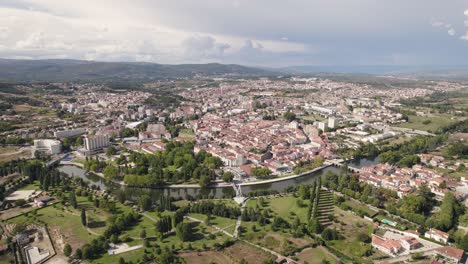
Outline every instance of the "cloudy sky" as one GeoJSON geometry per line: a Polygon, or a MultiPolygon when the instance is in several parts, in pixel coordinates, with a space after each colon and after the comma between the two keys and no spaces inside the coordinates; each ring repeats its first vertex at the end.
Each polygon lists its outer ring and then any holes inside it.
{"type": "Polygon", "coordinates": [[[269,66],[314,65],[468,65],[468,0],[261,0],[81,0],[77,1],[57,0],[0,0],[0,57],[7,58],[39,59],[46,58],[67,58],[106,61],[139,61],[176,64],[214,62],[269,66]]]}

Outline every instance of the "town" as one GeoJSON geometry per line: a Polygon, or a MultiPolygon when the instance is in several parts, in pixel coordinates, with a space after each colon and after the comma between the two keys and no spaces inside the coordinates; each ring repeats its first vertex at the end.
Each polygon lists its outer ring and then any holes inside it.
{"type": "Polygon", "coordinates": [[[433,259],[449,263],[463,263],[468,243],[465,208],[468,202],[468,189],[466,145],[466,113],[461,102],[455,101],[449,110],[414,103],[427,98],[434,100],[452,95],[458,96],[466,87],[463,83],[414,81],[409,84],[418,88],[399,87],[380,89],[375,85],[313,77],[268,77],[254,78],[205,77],[185,80],[151,82],[130,91],[99,84],[59,83],[24,85],[12,85],[13,94],[2,93],[4,109],[0,118],[5,126],[2,135],[2,163],[0,170],[3,197],[1,214],[3,234],[6,239],[2,248],[8,259],[24,259],[29,263],[41,263],[49,260],[64,261],[68,258],[93,262],[112,261],[126,262],[128,255],[137,262],[148,261],[162,249],[167,253],[170,261],[192,258],[193,247],[206,252],[195,257],[201,259],[217,252],[219,258],[230,256],[238,261],[305,263],[318,255],[325,262],[370,262],[393,263],[433,259]],[[111,236],[109,245],[91,249],[87,241],[97,241],[111,227],[103,220],[117,212],[128,215],[131,228],[119,227],[120,236],[111,236]],[[179,225],[163,227],[164,220],[178,215],[180,224],[195,225],[190,231],[208,237],[196,240],[179,230],[179,225]],[[59,222],[44,226],[40,223],[48,217],[77,216],[75,231],[59,222]],[[165,190],[175,194],[147,194],[142,188],[165,190]],[[248,252],[245,257],[231,252],[238,248],[248,252]],[[81,238],[76,232],[86,232],[86,239],[81,238]],[[172,243],[172,249],[163,247],[165,243],[172,243]],[[176,228],[177,239],[172,234],[171,228],[176,228]],[[132,238],[137,231],[141,238],[132,238]]]}

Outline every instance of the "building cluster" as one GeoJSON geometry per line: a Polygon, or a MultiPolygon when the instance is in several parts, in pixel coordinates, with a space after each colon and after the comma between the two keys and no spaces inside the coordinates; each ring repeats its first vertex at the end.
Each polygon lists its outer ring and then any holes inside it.
{"type": "Polygon", "coordinates": [[[212,114],[206,114],[205,116],[189,123],[197,136],[196,151],[204,150],[220,158],[228,166],[239,166],[249,163],[259,166],[265,166],[274,172],[279,172],[290,171],[300,161],[308,161],[313,160],[317,157],[329,158],[334,157],[332,150],[327,143],[326,138],[322,138],[309,127],[306,131],[310,132],[309,135],[313,134],[315,135],[310,137],[301,129],[296,121],[289,122],[277,120],[271,120],[251,119],[246,115],[239,115],[234,118],[227,118],[212,114]]]}
{"type": "Polygon", "coordinates": [[[451,178],[442,176],[441,174],[433,170],[420,165],[415,165],[411,168],[401,168],[387,164],[378,164],[376,165],[361,167],[359,174],[359,180],[377,187],[381,187],[396,191],[400,197],[413,192],[423,185],[427,185],[430,189],[437,197],[442,198],[448,192],[452,190],[456,192],[460,199],[466,199],[465,194],[461,193],[457,193],[457,187],[464,186],[468,183],[464,181],[457,182],[451,178]]]}

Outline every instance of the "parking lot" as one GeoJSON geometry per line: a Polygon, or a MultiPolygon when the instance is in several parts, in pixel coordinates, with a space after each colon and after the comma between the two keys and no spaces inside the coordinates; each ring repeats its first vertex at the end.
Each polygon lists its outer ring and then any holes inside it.
{"type": "MultiPolygon", "coordinates": [[[[409,251],[406,250],[399,254],[400,255],[407,255],[411,253],[411,254],[419,252],[422,252],[434,249],[440,247],[441,247],[441,245],[425,240],[426,239],[417,238],[418,240],[422,245],[422,246],[416,249],[409,251]]],[[[384,235],[383,237],[393,239],[398,241],[404,237],[406,237],[407,236],[400,233],[394,232],[390,230],[387,230],[384,235]]]]}

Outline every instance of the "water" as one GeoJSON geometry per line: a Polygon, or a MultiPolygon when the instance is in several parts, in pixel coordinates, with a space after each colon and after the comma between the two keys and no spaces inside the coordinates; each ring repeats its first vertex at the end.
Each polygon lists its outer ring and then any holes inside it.
{"type": "Polygon", "coordinates": [[[276,182],[260,184],[254,185],[242,186],[242,192],[245,196],[250,192],[254,191],[267,190],[274,190],[278,192],[283,192],[287,189],[291,187],[297,186],[301,184],[311,184],[320,177],[324,175],[328,172],[337,173],[343,173],[343,169],[331,166],[326,168],[312,173],[306,176],[276,182]]]}
{"type": "Polygon", "coordinates": [[[202,194],[203,197],[226,198],[230,198],[235,192],[233,188],[229,186],[225,187],[210,188],[206,189],[196,188],[152,188],[130,187],[125,187],[102,178],[91,173],[87,173],[84,169],[71,165],[63,165],[58,168],[59,171],[65,173],[70,176],[80,178],[89,184],[98,186],[102,190],[112,191],[119,189],[123,189],[128,197],[137,197],[146,194],[154,199],[158,199],[162,195],[169,195],[176,199],[186,199],[191,197],[195,198],[202,194]]]}
{"type": "Polygon", "coordinates": [[[367,166],[375,165],[379,163],[379,159],[380,158],[376,157],[373,159],[369,159],[363,158],[359,160],[355,160],[349,163],[349,166],[357,168],[361,168],[367,166]]]}
{"type": "MultiPolygon", "coordinates": [[[[211,188],[206,189],[196,188],[151,188],[129,187],[124,187],[104,179],[98,176],[88,173],[84,169],[69,165],[66,165],[59,167],[59,171],[66,173],[70,176],[79,177],[91,185],[99,186],[103,190],[111,190],[122,188],[129,197],[137,197],[143,194],[150,195],[153,199],[157,199],[162,195],[169,195],[176,199],[184,199],[195,198],[200,195],[204,197],[225,198],[229,198],[235,195],[235,191],[231,186],[211,188]]],[[[241,187],[243,195],[248,195],[250,192],[262,190],[273,190],[279,192],[283,192],[288,188],[297,186],[301,184],[310,184],[323,175],[328,172],[337,173],[343,173],[343,169],[331,166],[308,175],[282,181],[244,186],[241,187]]],[[[364,161],[365,164],[371,161],[364,161]]]]}
{"type": "Polygon", "coordinates": [[[77,177],[82,179],[90,185],[94,185],[98,186],[101,190],[105,190],[111,187],[112,183],[98,176],[91,173],[87,173],[86,170],[83,169],[76,166],[70,165],[65,165],[63,166],[59,166],[58,169],[61,172],[73,177],[77,177]]]}

